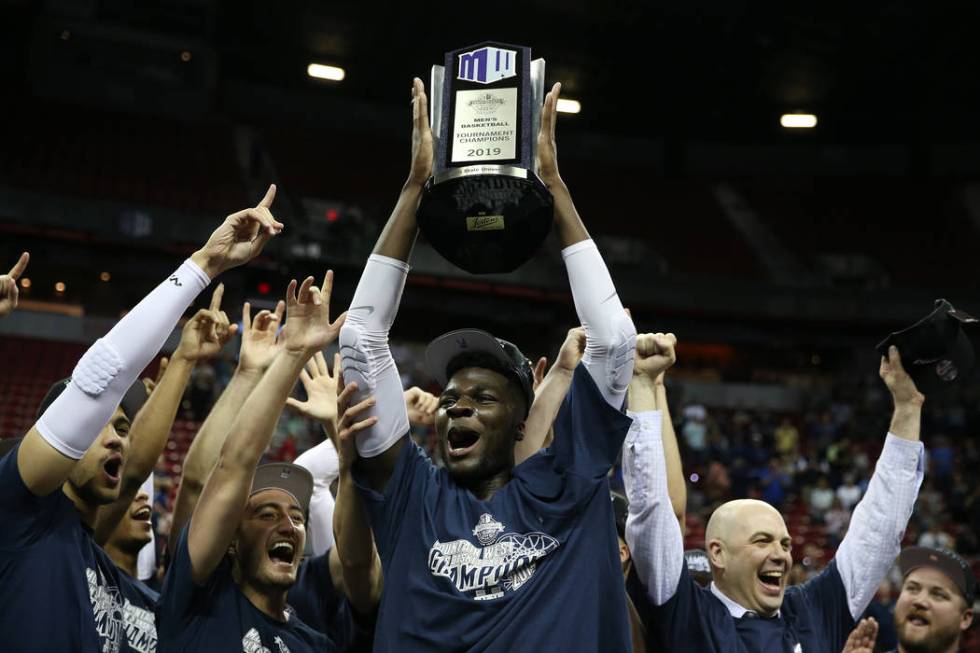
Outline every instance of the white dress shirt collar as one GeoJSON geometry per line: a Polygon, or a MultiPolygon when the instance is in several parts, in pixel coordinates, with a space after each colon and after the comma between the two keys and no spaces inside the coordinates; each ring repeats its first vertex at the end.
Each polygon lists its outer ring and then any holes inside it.
{"type": "MultiPolygon", "coordinates": [[[[744,617],[746,613],[751,611],[728,597],[718,588],[713,581],[710,585],[710,590],[714,596],[718,598],[728,610],[733,618],[738,619],[744,617]]],[[[776,617],[780,617],[780,611],[777,610],[776,617]]]]}

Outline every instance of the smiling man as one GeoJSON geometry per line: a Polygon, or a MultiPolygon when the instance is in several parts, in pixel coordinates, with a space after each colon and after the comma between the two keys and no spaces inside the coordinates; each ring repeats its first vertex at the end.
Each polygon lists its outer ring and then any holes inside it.
{"type": "Polygon", "coordinates": [[[162,651],[270,651],[294,653],[337,650],[329,638],[306,625],[286,606],[287,594],[296,581],[306,540],[306,522],[314,478],[305,468],[290,464],[256,465],[267,448],[288,396],[308,359],[336,338],[344,316],[331,324],[328,310],[334,275],[328,271],[321,291],[309,276],[298,289],[294,279],[286,292],[287,323],[279,336],[278,352],[234,420],[187,525],[179,534],[159,603],[160,641],[162,651]]]}
{"type": "Polygon", "coordinates": [[[902,365],[897,349],[893,346],[881,361],[880,374],[893,397],[894,411],[889,432],[865,497],[856,507],[847,534],[827,568],[804,585],[786,588],[792,563],[792,538],[780,513],[769,504],[755,500],[735,500],[722,505],[711,515],[704,539],[714,580],[707,589],[697,586],[684,565],[683,538],[668,502],[663,449],[655,431],[648,438],[628,438],[624,450],[624,479],[630,504],[626,535],[639,576],[654,607],[649,626],[654,635],[650,639],[665,650],[746,653],[839,652],[895,559],[921,483],[923,450],[919,437],[923,397],[902,365]]]}
{"type": "Polygon", "coordinates": [[[407,262],[418,231],[414,213],[432,166],[432,144],[423,85],[416,79],[413,88],[413,157],[409,178],[358,284],[340,340],[345,382],[358,384],[358,403],[346,409],[340,423],[342,440],[355,429],[358,459],[352,470],[370,520],[385,576],[375,635],[375,651],[435,651],[630,650],[629,622],[607,477],[632,421],[621,411],[633,368],[636,329],[623,308],[602,258],[583,225],[557,169],[554,130],[558,85],[546,96],[538,141],[538,173],[555,199],[555,226],[587,346],[555,423],[554,445],[515,466],[515,443],[523,438],[533,394],[531,365],[515,345],[473,328],[444,334],[430,344],[425,358],[431,375],[445,385],[434,421],[445,468],[438,469],[407,435],[409,427],[400,378],[386,342],[407,276],[407,262]]]}
{"type": "Polygon", "coordinates": [[[978,588],[977,581],[968,563],[951,550],[910,547],[903,550],[898,559],[898,565],[904,577],[902,588],[895,607],[895,621],[899,644],[897,653],[957,653],[961,636],[972,624],[974,615],[973,607],[978,588]]]}

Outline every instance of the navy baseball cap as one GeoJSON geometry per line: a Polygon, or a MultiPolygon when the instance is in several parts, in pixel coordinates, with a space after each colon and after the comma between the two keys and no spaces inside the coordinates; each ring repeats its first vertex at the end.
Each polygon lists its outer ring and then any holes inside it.
{"type": "MultiPolygon", "coordinates": [[[[141,381],[137,380],[129,388],[120,402],[120,406],[128,419],[132,422],[148,397],[146,388],[141,381]]],[[[36,412],[36,419],[39,419],[46,410],[64,390],[72,379],[66,378],[54,383],[43,398],[36,412]]]]}
{"type": "Polygon", "coordinates": [[[954,552],[948,549],[913,546],[902,550],[898,558],[898,565],[903,578],[916,569],[922,567],[931,567],[937,569],[951,579],[963,596],[968,607],[972,607],[978,591],[978,582],[970,566],[964,559],[954,552]]]}
{"type": "Polygon", "coordinates": [[[888,347],[893,344],[898,348],[903,365],[921,392],[926,395],[942,391],[955,383],[968,379],[973,370],[975,362],[975,351],[966,330],[980,326],[980,321],[962,311],[955,308],[946,299],[936,299],[933,311],[924,318],[907,328],[891,334],[876,347],[877,351],[887,358],[888,347]]]}
{"type": "Polygon", "coordinates": [[[439,336],[429,344],[425,355],[427,368],[432,376],[441,386],[445,387],[454,371],[453,366],[454,360],[464,355],[473,354],[483,354],[488,356],[495,365],[491,368],[517,381],[526,399],[526,415],[534,399],[533,384],[533,370],[530,362],[513,343],[497,338],[485,331],[477,329],[459,329],[439,336]]]}

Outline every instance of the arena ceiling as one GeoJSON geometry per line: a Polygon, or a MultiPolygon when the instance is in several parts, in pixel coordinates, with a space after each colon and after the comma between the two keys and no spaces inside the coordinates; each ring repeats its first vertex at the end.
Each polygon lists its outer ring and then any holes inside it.
{"type": "MultiPolygon", "coordinates": [[[[590,132],[653,137],[669,144],[696,141],[767,143],[794,141],[826,143],[960,143],[980,138],[980,89],[974,80],[980,57],[975,33],[980,21],[980,5],[939,12],[923,3],[881,2],[834,12],[822,6],[820,15],[771,11],[754,2],[703,3],[586,0],[462,3],[209,0],[49,0],[5,0],[0,6],[9,19],[3,21],[6,78],[26,89],[50,95],[52,87],[71,87],[57,71],[83,72],[119,86],[129,79],[179,91],[178,104],[193,113],[237,110],[224,91],[231,85],[242,84],[329,100],[335,97],[389,107],[404,102],[412,75],[424,77],[446,50],[487,39],[527,44],[548,61],[548,78],[565,83],[565,94],[583,103],[574,126],[590,132]],[[343,66],[348,77],[337,85],[308,79],[306,65],[313,60],[343,66]],[[812,112],[820,118],[816,129],[789,131],[779,126],[780,114],[798,111],[812,112]]],[[[152,110],[160,104],[139,93],[131,108],[152,110]]],[[[275,102],[262,107],[275,119],[275,102]]]]}

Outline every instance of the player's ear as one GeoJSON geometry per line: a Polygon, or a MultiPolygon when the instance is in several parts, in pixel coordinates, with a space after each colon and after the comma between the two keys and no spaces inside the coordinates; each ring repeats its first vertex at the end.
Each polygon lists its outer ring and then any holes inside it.
{"type": "Polygon", "coordinates": [[[974,612],[972,608],[967,608],[964,612],[961,618],[960,631],[964,632],[970,628],[973,622],[974,612]]]}
{"type": "Polygon", "coordinates": [[[521,421],[516,425],[515,432],[515,441],[522,441],[525,436],[525,421],[521,421]]]}

